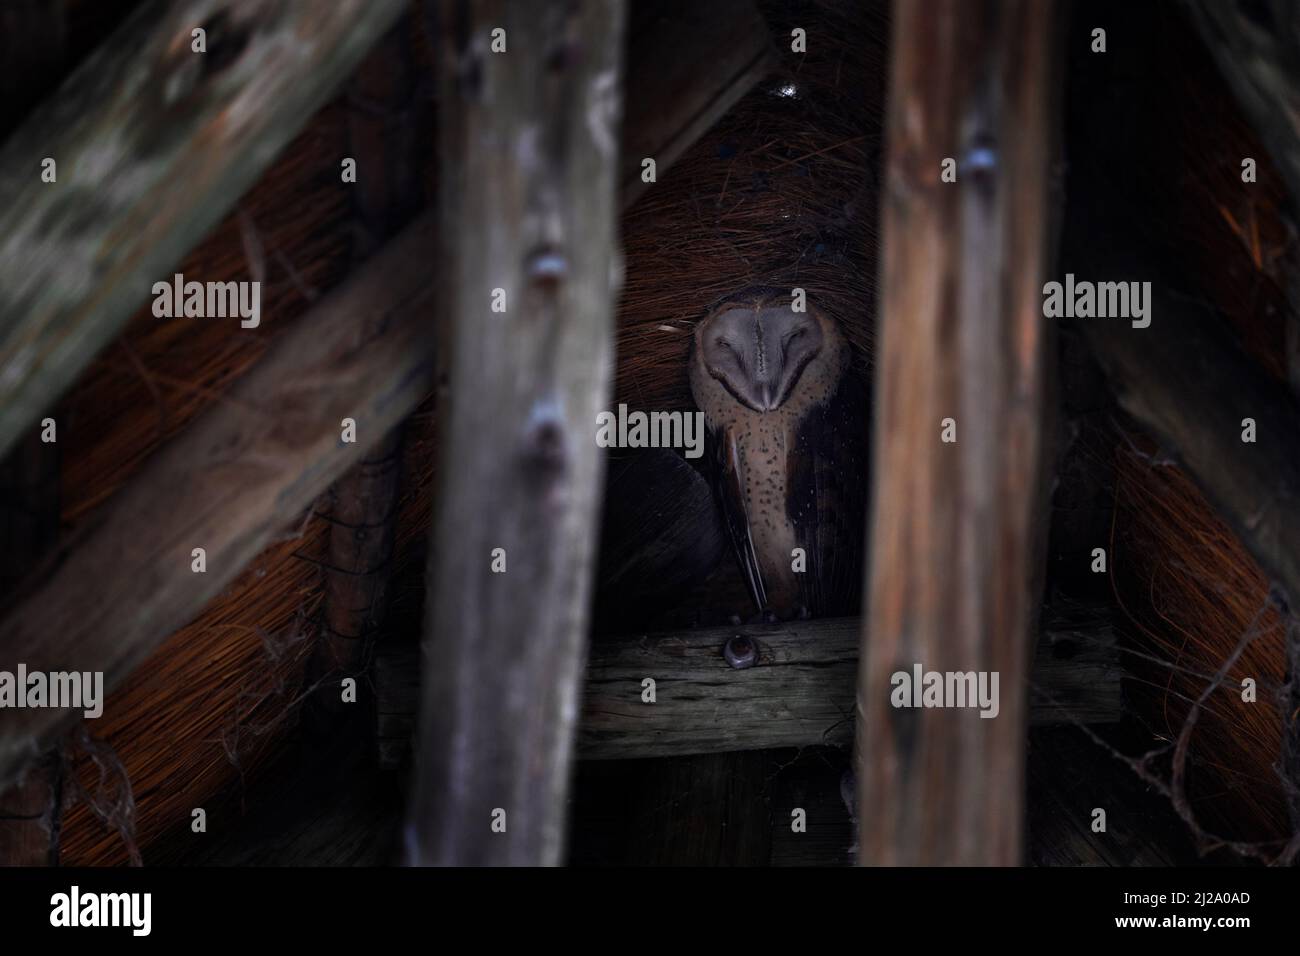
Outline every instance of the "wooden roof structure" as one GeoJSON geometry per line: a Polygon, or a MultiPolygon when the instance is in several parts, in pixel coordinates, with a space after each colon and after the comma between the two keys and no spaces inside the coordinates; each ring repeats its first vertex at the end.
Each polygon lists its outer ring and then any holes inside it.
{"type": "MultiPolygon", "coordinates": [[[[645,328],[620,329],[620,213],[650,198],[675,164],[789,56],[753,0],[710,3],[340,0],[325,6],[232,0],[144,1],[70,73],[60,65],[110,22],[104,9],[68,0],[6,7],[0,99],[61,83],[0,125],[0,448],[13,519],[0,630],[0,669],[103,672],[122,746],[115,751],[86,730],[77,710],[0,708],[0,861],[142,862],[268,863],[561,864],[576,759],[680,758],[854,742],[861,864],[1015,865],[1025,860],[1028,727],[1117,722],[1126,709],[1116,626],[1043,595],[1063,345],[1041,311],[1044,281],[1059,274],[1159,275],[1166,265],[1125,230],[1110,189],[1121,152],[1099,147],[1062,174],[1065,128],[1100,144],[1123,113],[1125,74],[1108,75],[1115,101],[1067,101],[1063,63],[1080,30],[1057,5],[1023,0],[915,0],[892,9],[880,182],[879,302],[870,362],[874,390],[868,590],[861,618],[639,633],[588,648],[605,463],[587,427],[630,373],[615,355],[645,343],[645,328]],[[195,327],[149,321],[149,289],[172,274],[262,281],[266,328],[195,327]],[[889,707],[890,674],[912,661],[1002,675],[1001,716],[889,707]],[[203,806],[254,769],[271,801],[254,814],[203,806]],[[424,617],[422,648],[375,646],[391,619],[414,608],[424,617]],[[690,688],[643,716],[641,675],[690,688]],[[757,647],[760,667],[732,671],[721,650],[740,635],[757,647]],[[410,760],[410,791],[396,800],[373,761],[390,770],[410,760]],[[163,765],[141,790],[127,769],[163,765]],[[332,793],[334,801],[306,807],[293,793],[332,793]],[[113,836],[85,835],[93,815],[113,836]],[[139,824],[145,802],[167,807],[139,824]]],[[[1265,375],[1222,318],[1155,281],[1151,328],[1095,321],[1077,326],[1124,413],[1173,453],[1263,575],[1286,636],[1280,674],[1300,666],[1291,599],[1300,590],[1298,334],[1288,318],[1287,382],[1265,375]],[[1243,454],[1244,419],[1262,436],[1243,454]]],[[[1296,128],[1276,105],[1298,95],[1289,43],[1207,0],[1187,5],[1292,202],[1300,192],[1296,128]]],[[[1215,838],[1186,795],[1192,731],[1245,649],[1240,648],[1191,704],[1159,783],[1199,850],[1291,862],[1300,840],[1215,838]]],[[[1293,716],[1279,723],[1279,762],[1293,827],[1300,818],[1300,735],[1293,716]]],[[[1130,768],[1151,782],[1152,760],[1130,768]]]]}

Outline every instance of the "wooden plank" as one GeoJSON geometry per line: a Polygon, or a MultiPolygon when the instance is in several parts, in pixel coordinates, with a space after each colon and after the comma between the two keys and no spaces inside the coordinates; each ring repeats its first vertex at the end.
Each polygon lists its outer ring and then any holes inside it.
{"type": "Polygon", "coordinates": [[[53,402],[150,294],[151,289],[226,213],[406,7],[404,0],[341,0],[329,3],[265,3],[258,0],[154,0],[143,5],[0,150],[0,328],[0,455],[53,402]],[[57,183],[41,182],[42,162],[47,156],[57,162],[57,183]],[[207,53],[191,52],[191,30],[205,28],[207,53]]]}
{"type": "Polygon", "coordinates": [[[705,5],[694,0],[657,0],[633,5],[625,99],[630,103],[656,103],[657,109],[643,111],[623,128],[620,180],[627,205],[632,205],[651,185],[642,181],[642,163],[647,157],[655,160],[657,178],[760,80],[772,70],[777,62],[769,28],[751,0],[713,0],[705,5]]]}
{"type": "MultiPolygon", "coordinates": [[[[595,760],[675,756],[833,744],[851,743],[861,627],[858,617],[626,636],[593,641],[586,670],[577,741],[578,758],[595,760]],[[737,670],[723,659],[726,643],[739,634],[759,647],[758,666],[737,670]],[[642,702],[642,681],[648,677],[656,681],[656,703],[642,702]]],[[[1040,639],[1031,681],[1030,720],[1036,724],[1116,722],[1122,715],[1121,668],[1115,634],[1096,614],[1051,614],[1040,639]]],[[[392,769],[407,761],[421,678],[418,651],[410,645],[381,645],[374,666],[381,764],[392,769]]]]}
{"type": "Polygon", "coordinates": [[[1040,435],[1046,348],[1041,293],[1047,261],[1055,5],[1023,0],[921,0],[896,7],[893,30],[883,237],[881,331],[875,387],[874,474],[866,627],[858,697],[859,862],[878,865],[1013,865],[1021,863],[1028,668],[1037,595],[1031,591],[1043,439],[1040,435]],[[999,716],[984,720],[974,707],[893,707],[891,676],[919,665],[927,671],[999,674],[999,716]],[[957,158],[957,183],[940,181],[943,158],[957,158]],[[955,422],[956,442],[941,442],[941,422],[955,422]]]}
{"type": "Polygon", "coordinates": [[[557,864],[564,846],[565,803],[587,623],[603,460],[594,438],[595,415],[609,405],[616,278],[617,165],[623,13],[622,0],[587,0],[562,7],[515,0],[448,1],[441,6],[441,205],[445,312],[453,323],[436,510],[428,575],[423,688],[407,844],[411,864],[557,864]],[[504,29],[509,53],[488,52],[490,31],[504,29]],[[504,290],[505,311],[493,312],[494,290],[504,290]],[[492,571],[497,548],[504,550],[505,573],[492,571]]]}
{"type": "MultiPolygon", "coordinates": [[[[426,396],[433,380],[432,344],[426,327],[437,293],[428,275],[429,252],[436,240],[434,220],[426,218],[412,226],[305,316],[223,399],[149,460],[142,470],[73,541],[67,542],[53,573],[29,586],[29,595],[0,626],[0,669],[12,671],[20,661],[31,671],[104,671],[106,688],[113,687],[171,632],[191,619],[336,478],[426,396]],[[357,420],[357,443],[340,442],[341,420],[347,416],[357,420]],[[191,551],[199,546],[206,550],[206,573],[193,573],[191,551]]],[[[0,783],[12,777],[24,761],[42,752],[80,713],[47,709],[4,709],[0,711],[0,783]]]]}

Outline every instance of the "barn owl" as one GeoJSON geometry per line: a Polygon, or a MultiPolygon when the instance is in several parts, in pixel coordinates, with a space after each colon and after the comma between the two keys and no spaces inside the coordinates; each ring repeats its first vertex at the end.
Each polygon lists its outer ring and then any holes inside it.
{"type": "Polygon", "coordinates": [[[689,375],[692,394],[707,423],[706,466],[727,530],[760,619],[771,620],[858,612],[867,474],[865,457],[867,408],[864,391],[851,371],[851,349],[835,322],[809,302],[806,311],[794,312],[789,291],[755,287],[730,297],[713,307],[695,328],[689,375]]]}

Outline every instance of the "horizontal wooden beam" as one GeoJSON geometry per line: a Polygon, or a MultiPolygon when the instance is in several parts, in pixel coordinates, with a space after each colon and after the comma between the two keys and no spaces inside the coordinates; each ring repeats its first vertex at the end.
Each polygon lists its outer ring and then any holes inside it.
{"type": "MultiPolygon", "coordinates": [[[[658,757],[823,744],[846,745],[852,740],[860,619],[845,618],[629,636],[593,642],[584,681],[584,698],[576,743],[579,759],[658,757]],[[724,658],[724,646],[738,634],[757,643],[758,665],[745,669],[733,669],[724,658]],[[644,679],[654,679],[656,702],[642,702],[644,679]]],[[[1074,721],[1089,724],[1119,721],[1122,707],[1120,654],[1110,625],[1096,616],[1055,614],[1044,623],[1031,679],[1030,720],[1039,726],[1074,721]]],[[[419,697],[419,653],[415,645],[379,645],[374,665],[379,758],[385,768],[400,766],[409,758],[410,738],[419,697]]],[[[1015,691],[1003,686],[1003,699],[1015,691]]]]}
{"type": "MultiPolygon", "coordinates": [[[[336,478],[428,394],[434,376],[429,318],[436,308],[437,291],[429,276],[429,258],[436,239],[436,221],[428,216],[414,224],[360,269],[348,283],[311,310],[226,396],[148,461],[142,470],[70,544],[50,575],[36,583],[0,626],[0,669],[12,671],[22,662],[31,671],[103,671],[107,688],[113,687],[171,632],[189,621],[336,478]],[[357,442],[341,442],[342,418],[355,418],[357,442]],[[192,571],[194,548],[204,548],[206,571],[192,571]]],[[[44,751],[81,711],[0,708],[0,784],[12,777],[22,762],[44,751]]]]}
{"type": "Polygon", "coordinates": [[[218,223],[407,6],[406,0],[339,0],[327,3],[266,3],[261,0],[155,0],[146,3],[0,148],[0,455],[43,413],[149,297],[153,282],[167,278],[181,258],[218,223]],[[192,30],[205,29],[206,53],[192,50],[192,30]],[[42,181],[46,158],[55,161],[53,182],[42,181]]]}

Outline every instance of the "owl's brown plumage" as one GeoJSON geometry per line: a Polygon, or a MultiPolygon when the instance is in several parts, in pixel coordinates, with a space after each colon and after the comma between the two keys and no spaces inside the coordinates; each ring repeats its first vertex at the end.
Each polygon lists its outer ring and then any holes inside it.
{"type": "Polygon", "coordinates": [[[784,619],[799,616],[856,613],[860,582],[866,476],[865,437],[867,411],[864,391],[852,376],[850,348],[834,321],[809,302],[806,313],[793,312],[788,290],[751,289],[722,301],[697,324],[690,364],[690,388],[708,426],[706,457],[717,500],[758,612],[784,619]],[[794,548],[804,548],[808,565],[802,574],[792,569],[794,548]]]}

